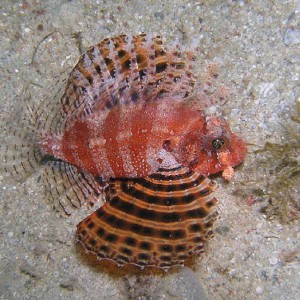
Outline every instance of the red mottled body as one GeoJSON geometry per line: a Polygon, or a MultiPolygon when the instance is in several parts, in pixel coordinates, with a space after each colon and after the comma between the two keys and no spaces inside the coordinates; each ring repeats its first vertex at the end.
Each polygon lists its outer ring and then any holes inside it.
{"type": "Polygon", "coordinates": [[[168,100],[137,104],[130,104],[125,107],[115,107],[107,112],[101,111],[95,112],[86,119],[76,121],[59,136],[51,134],[46,136],[41,148],[46,152],[96,176],[101,176],[105,179],[123,177],[143,177],[157,171],[159,167],[168,166],[170,157],[165,155],[166,151],[174,157],[173,164],[177,163],[194,169],[205,175],[219,172],[236,165],[242,160],[246,152],[246,148],[244,142],[230,131],[228,124],[220,118],[207,117],[201,112],[184,102],[168,100]],[[213,142],[218,140],[223,144],[214,148],[213,142]]]}
{"type": "MultiPolygon", "coordinates": [[[[158,101],[129,105],[125,107],[116,107],[107,112],[99,111],[82,120],[75,121],[71,127],[66,129],[62,136],[46,136],[47,144],[42,146],[44,151],[96,176],[102,176],[106,179],[120,177],[144,177],[158,170],[160,166],[168,164],[165,160],[169,158],[162,153],[163,149],[175,155],[173,147],[178,148],[186,147],[191,139],[200,140],[205,119],[202,113],[183,103],[165,99],[163,102],[158,101]]],[[[177,163],[182,164],[182,159],[187,159],[183,153],[177,163]]]]}

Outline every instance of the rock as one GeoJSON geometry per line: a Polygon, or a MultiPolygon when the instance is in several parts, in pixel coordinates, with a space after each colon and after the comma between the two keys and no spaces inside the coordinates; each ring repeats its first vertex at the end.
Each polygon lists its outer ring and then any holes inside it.
{"type": "Polygon", "coordinates": [[[300,44],[300,31],[294,30],[290,28],[288,28],[284,36],[284,44],[288,46],[300,44]]]}

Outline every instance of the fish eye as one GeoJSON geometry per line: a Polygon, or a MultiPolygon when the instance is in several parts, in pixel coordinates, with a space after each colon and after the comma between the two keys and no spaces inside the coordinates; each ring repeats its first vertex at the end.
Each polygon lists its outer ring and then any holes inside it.
{"type": "Polygon", "coordinates": [[[223,146],[225,142],[223,139],[219,138],[216,138],[218,139],[214,139],[212,142],[212,145],[214,149],[221,149],[222,145],[223,146]]]}

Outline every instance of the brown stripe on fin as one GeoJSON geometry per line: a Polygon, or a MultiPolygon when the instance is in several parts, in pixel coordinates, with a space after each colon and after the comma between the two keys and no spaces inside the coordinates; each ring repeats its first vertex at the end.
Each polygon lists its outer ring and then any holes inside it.
{"type": "Polygon", "coordinates": [[[178,46],[173,46],[168,48],[164,46],[160,37],[142,33],[139,35],[133,36],[122,34],[113,38],[108,38],[96,45],[89,48],[81,57],[71,73],[69,77],[64,95],[61,101],[61,113],[66,127],[74,121],[87,116],[95,111],[109,109],[117,105],[125,105],[131,102],[150,101],[160,98],[169,97],[185,97],[192,93],[195,79],[191,72],[193,61],[192,57],[189,52],[181,52],[178,46]]]}
{"type": "Polygon", "coordinates": [[[96,255],[98,259],[111,259],[120,266],[131,264],[141,267],[152,266],[168,270],[171,266],[183,265],[186,259],[193,255],[203,253],[206,240],[213,235],[213,224],[218,214],[215,208],[217,201],[213,194],[216,184],[209,179],[187,168],[182,168],[169,171],[160,171],[143,179],[116,179],[111,182],[107,192],[107,202],[100,208],[77,225],[77,237],[86,250],[96,255]],[[159,177],[159,181],[153,183],[153,179],[159,177]]]}
{"type": "Polygon", "coordinates": [[[68,73],[65,69],[53,79],[53,83],[45,88],[45,95],[39,103],[33,109],[34,113],[37,135],[40,137],[43,133],[48,132],[53,132],[57,134],[60,134],[65,126],[65,117],[61,109],[61,99],[64,94],[66,78],[68,73]]]}
{"type": "Polygon", "coordinates": [[[80,208],[83,204],[87,204],[88,206],[92,206],[97,202],[103,202],[103,190],[106,184],[98,181],[92,175],[81,172],[79,172],[77,168],[61,161],[54,161],[52,162],[48,162],[42,173],[42,177],[47,197],[52,203],[54,208],[64,217],[71,215],[73,211],[80,208]]]}
{"type": "Polygon", "coordinates": [[[36,145],[37,143],[35,117],[35,113],[31,106],[30,99],[30,95],[26,89],[22,94],[22,98],[18,97],[16,105],[12,111],[8,113],[4,122],[0,129],[1,131],[1,149],[0,153],[1,165],[0,167],[1,171],[6,172],[18,179],[22,179],[38,170],[42,154],[36,145]]]}

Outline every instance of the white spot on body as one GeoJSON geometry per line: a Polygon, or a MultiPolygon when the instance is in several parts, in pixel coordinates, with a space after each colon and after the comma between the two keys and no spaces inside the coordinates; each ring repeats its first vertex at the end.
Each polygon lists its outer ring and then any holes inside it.
{"type": "Polygon", "coordinates": [[[109,112],[107,109],[103,111],[99,111],[88,118],[88,126],[90,133],[90,138],[88,142],[88,146],[91,150],[90,153],[91,153],[93,165],[95,166],[99,175],[104,175],[105,177],[109,177],[114,176],[114,172],[109,164],[106,151],[106,147],[109,142],[104,138],[103,134],[103,130],[106,119],[109,112]]]}
{"type": "Polygon", "coordinates": [[[119,153],[122,159],[123,165],[123,167],[127,176],[132,177],[136,177],[138,172],[134,168],[131,159],[131,152],[129,148],[129,142],[133,135],[132,133],[131,126],[131,122],[129,122],[128,115],[131,110],[130,108],[128,109],[122,109],[120,113],[118,125],[118,133],[116,139],[118,143],[119,153]]]}
{"type": "Polygon", "coordinates": [[[175,157],[171,153],[166,151],[165,149],[161,149],[158,154],[157,157],[161,163],[160,162],[160,167],[168,169],[179,167],[180,165],[177,161],[175,157]]]}

